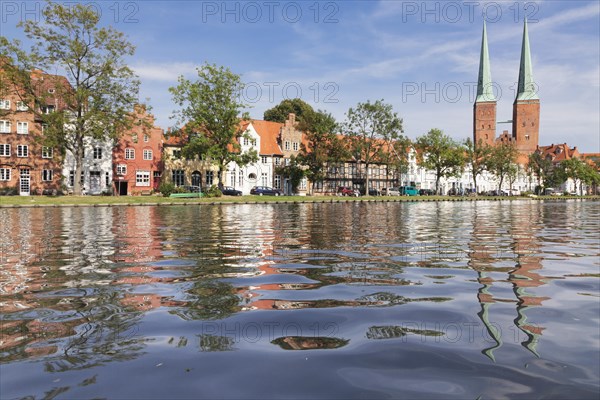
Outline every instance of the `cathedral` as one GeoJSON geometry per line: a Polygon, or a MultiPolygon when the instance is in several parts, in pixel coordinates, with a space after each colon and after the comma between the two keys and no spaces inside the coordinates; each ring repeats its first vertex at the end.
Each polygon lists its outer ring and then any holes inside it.
{"type": "Polygon", "coordinates": [[[539,143],[539,131],[540,103],[535,82],[533,76],[527,24],[526,19],[524,24],[517,92],[513,105],[512,128],[512,132],[505,131],[496,138],[496,99],[493,92],[493,84],[492,80],[485,22],[483,28],[477,89],[477,94],[474,105],[473,114],[473,139],[476,144],[493,145],[498,142],[513,143],[521,155],[528,155],[536,151],[539,143]]]}

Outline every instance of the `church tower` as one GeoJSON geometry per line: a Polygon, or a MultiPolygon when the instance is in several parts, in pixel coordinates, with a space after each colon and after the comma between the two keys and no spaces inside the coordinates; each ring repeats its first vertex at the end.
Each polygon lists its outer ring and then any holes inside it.
{"type": "Polygon", "coordinates": [[[474,104],[473,113],[473,140],[475,145],[484,144],[493,145],[495,141],[496,125],[496,100],[493,93],[487,38],[486,26],[484,20],[483,28],[479,70],[477,89],[477,96],[474,104]]]}
{"type": "Polygon", "coordinates": [[[525,18],[524,25],[521,56],[519,74],[517,94],[513,106],[513,114],[512,135],[518,150],[522,153],[529,154],[535,151],[539,142],[539,127],[540,103],[537,91],[538,88],[533,79],[531,58],[528,34],[527,21],[525,18]]]}

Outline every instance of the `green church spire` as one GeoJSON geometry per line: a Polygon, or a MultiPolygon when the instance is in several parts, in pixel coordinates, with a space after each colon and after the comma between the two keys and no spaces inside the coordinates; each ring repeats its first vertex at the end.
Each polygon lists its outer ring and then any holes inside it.
{"type": "Polygon", "coordinates": [[[488,47],[487,38],[486,25],[484,20],[483,27],[482,40],[478,80],[476,102],[492,102],[496,100],[493,94],[488,47]]]}
{"type": "Polygon", "coordinates": [[[516,98],[516,101],[523,100],[534,100],[539,99],[537,92],[537,86],[533,79],[531,58],[527,24],[527,19],[524,20],[524,25],[521,56],[518,83],[518,90],[516,98]]]}

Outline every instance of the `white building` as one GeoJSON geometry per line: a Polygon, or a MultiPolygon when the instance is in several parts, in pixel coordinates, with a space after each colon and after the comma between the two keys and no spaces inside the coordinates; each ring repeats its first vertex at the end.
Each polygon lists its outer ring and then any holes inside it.
{"type": "MultiPolygon", "coordinates": [[[[113,168],[112,161],[113,140],[106,140],[102,141],[86,137],[84,140],[84,156],[82,166],[82,188],[84,188],[84,193],[94,195],[106,192],[112,193],[113,168]]],[[[71,151],[67,150],[63,166],[63,174],[68,192],[72,192],[74,185],[75,173],[76,165],[75,158],[71,151]]]]}

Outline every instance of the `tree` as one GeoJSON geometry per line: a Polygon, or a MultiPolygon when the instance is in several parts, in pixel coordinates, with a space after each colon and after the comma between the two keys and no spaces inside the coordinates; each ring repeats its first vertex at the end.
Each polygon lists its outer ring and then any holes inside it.
{"type": "Polygon", "coordinates": [[[135,47],[125,39],[124,34],[111,28],[99,27],[100,16],[94,9],[81,4],[64,5],[48,2],[42,12],[42,20],[27,20],[18,24],[33,43],[30,51],[22,50],[20,41],[0,37],[0,54],[10,58],[4,66],[7,77],[18,93],[44,127],[42,140],[44,144],[72,151],[76,164],[74,186],[74,194],[81,194],[81,178],[86,138],[102,140],[116,139],[123,131],[131,126],[132,120],[127,117],[138,100],[139,83],[134,73],[124,62],[124,57],[134,55],[135,47]],[[64,71],[65,76],[49,75],[37,70],[39,67],[47,71],[64,71]],[[50,97],[58,100],[60,104],[48,104],[50,97]],[[55,91],[51,96],[48,92],[49,86],[55,91]]]}
{"type": "Polygon", "coordinates": [[[515,169],[516,161],[518,153],[516,147],[511,143],[500,143],[493,147],[492,147],[490,156],[487,162],[487,168],[491,173],[495,175],[499,182],[498,189],[500,191],[505,178],[515,169]]]}
{"type": "Polygon", "coordinates": [[[464,159],[463,152],[460,145],[440,130],[434,128],[424,135],[417,138],[416,145],[418,151],[418,163],[426,169],[434,171],[436,176],[436,182],[435,186],[436,194],[439,194],[439,182],[442,177],[447,177],[458,176],[462,171],[464,163],[464,159]]]}
{"type": "Polygon", "coordinates": [[[373,103],[369,101],[365,103],[360,103],[354,108],[350,108],[346,115],[346,120],[343,125],[344,132],[348,135],[349,151],[351,155],[357,163],[363,162],[365,165],[365,193],[368,193],[369,187],[369,168],[370,164],[381,161],[385,159],[385,150],[389,150],[389,144],[400,138],[403,131],[403,120],[397,116],[393,109],[392,105],[384,103],[383,100],[378,100],[373,103]]]}
{"type": "Polygon", "coordinates": [[[275,173],[288,179],[291,185],[291,189],[292,193],[296,193],[297,189],[305,175],[305,171],[300,164],[298,158],[294,156],[291,156],[287,165],[281,166],[276,168],[275,173]]]}
{"type": "Polygon", "coordinates": [[[186,124],[181,128],[177,130],[191,140],[182,150],[187,157],[196,156],[203,157],[215,164],[218,168],[219,188],[223,186],[223,174],[228,163],[234,162],[241,166],[258,160],[258,154],[254,151],[242,153],[239,139],[246,134],[241,125],[242,120],[239,116],[242,109],[248,106],[239,102],[239,94],[243,90],[244,86],[239,75],[233,73],[227,68],[206,63],[202,67],[197,68],[198,80],[193,82],[181,76],[178,79],[178,85],[169,89],[175,103],[181,108],[173,112],[173,118],[177,119],[179,125],[186,124]]]}
{"type": "Polygon", "coordinates": [[[477,192],[477,177],[487,170],[487,163],[491,153],[491,147],[482,142],[476,144],[469,138],[464,142],[465,154],[465,160],[466,166],[470,168],[472,174],[473,186],[477,192]]]}
{"type": "Polygon", "coordinates": [[[552,164],[550,160],[545,159],[539,151],[537,151],[529,155],[528,162],[526,166],[528,173],[529,173],[536,177],[538,182],[541,187],[541,193],[544,193],[544,191],[547,179],[552,171],[552,164]]]}
{"type": "Polygon", "coordinates": [[[412,143],[410,139],[400,134],[397,139],[390,142],[386,151],[382,155],[382,161],[387,167],[387,174],[391,173],[399,177],[408,172],[409,162],[408,156],[412,143]]]}
{"type": "Polygon", "coordinates": [[[297,121],[302,121],[305,115],[309,115],[314,113],[314,109],[306,102],[298,98],[286,99],[276,106],[264,112],[264,120],[283,123],[287,120],[290,113],[295,113],[297,121]]]}
{"type": "Polygon", "coordinates": [[[315,183],[323,180],[325,176],[325,167],[334,158],[336,151],[340,146],[335,133],[337,129],[337,124],[333,116],[325,111],[320,110],[316,112],[308,112],[299,124],[298,128],[304,132],[305,140],[301,144],[298,160],[300,164],[307,167],[305,175],[311,183],[310,193],[311,193],[315,183]]]}

